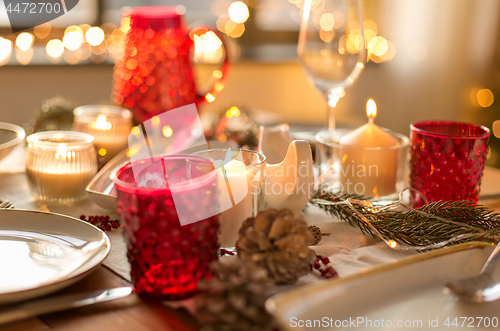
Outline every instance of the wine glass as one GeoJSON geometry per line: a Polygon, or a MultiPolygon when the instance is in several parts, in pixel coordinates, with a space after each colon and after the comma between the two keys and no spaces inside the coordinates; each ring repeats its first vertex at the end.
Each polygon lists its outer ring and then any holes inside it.
{"type": "Polygon", "coordinates": [[[328,106],[327,119],[327,127],[333,139],[335,128],[335,122],[334,109],[339,99],[344,96],[346,91],[355,81],[363,70],[367,57],[363,32],[363,21],[364,17],[362,0],[305,0],[303,12],[303,17],[299,35],[298,50],[299,59],[303,70],[310,83],[327,99],[328,106]]]}

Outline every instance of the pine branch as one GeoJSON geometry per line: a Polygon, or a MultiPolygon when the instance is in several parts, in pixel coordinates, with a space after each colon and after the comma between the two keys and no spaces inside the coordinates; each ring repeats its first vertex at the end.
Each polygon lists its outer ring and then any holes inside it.
{"type": "Polygon", "coordinates": [[[444,201],[434,202],[417,209],[396,209],[376,210],[371,206],[364,205],[365,198],[358,196],[340,193],[318,192],[312,198],[311,203],[318,206],[331,216],[336,217],[354,227],[358,228],[365,234],[369,234],[375,237],[377,231],[386,240],[393,240],[397,242],[424,249],[434,248],[440,245],[448,245],[474,241],[497,242],[500,238],[500,214],[492,212],[483,206],[479,206],[467,201],[444,201]],[[345,203],[349,198],[358,200],[362,203],[345,203]]]}

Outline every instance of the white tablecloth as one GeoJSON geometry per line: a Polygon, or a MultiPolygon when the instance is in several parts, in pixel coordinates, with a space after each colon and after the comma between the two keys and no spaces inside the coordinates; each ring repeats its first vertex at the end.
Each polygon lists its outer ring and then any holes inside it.
{"type": "MultiPolygon", "coordinates": [[[[415,253],[413,252],[395,250],[370,236],[363,235],[359,230],[329,216],[319,209],[315,207],[308,206],[304,213],[308,224],[319,226],[323,232],[327,232],[332,235],[323,238],[322,242],[312,248],[320,255],[329,256],[332,264],[341,277],[381,264],[393,261],[415,253]]],[[[117,214],[101,208],[88,200],[74,205],[47,205],[35,200],[30,194],[25,173],[25,148],[19,148],[0,162],[0,200],[10,199],[18,209],[31,209],[54,212],[78,217],[82,214],[88,215],[108,215],[112,218],[118,218],[117,214]]],[[[130,268],[126,256],[126,250],[120,228],[107,233],[112,243],[111,252],[104,262],[105,265],[126,279],[130,279],[129,272],[130,268]]],[[[483,178],[482,195],[488,195],[500,192],[500,170],[493,168],[486,167],[483,178]]],[[[500,211],[500,199],[492,199],[479,202],[492,209],[500,211]]],[[[298,283],[307,283],[320,279],[312,274],[301,278],[298,283]]]]}

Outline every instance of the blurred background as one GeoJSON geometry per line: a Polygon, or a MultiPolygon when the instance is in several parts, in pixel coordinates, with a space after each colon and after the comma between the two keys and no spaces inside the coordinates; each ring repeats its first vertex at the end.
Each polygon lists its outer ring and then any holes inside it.
{"type": "MultiPolygon", "coordinates": [[[[161,0],[80,0],[77,6],[67,14],[43,25],[15,34],[11,32],[5,9],[0,11],[0,120],[26,126],[41,101],[57,95],[68,97],[83,105],[110,100],[114,63],[121,55],[129,22],[126,15],[133,6],[158,5],[177,6],[177,11],[183,13],[190,26],[205,24],[217,28],[228,43],[233,65],[225,88],[216,100],[201,107],[204,115],[218,114],[234,106],[265,113],[266,122],[321,126],[326,122],[326,105],[324,99],[308,83],[300,67],[296,52],[303,0],[199,0],[193,1],[161,0]]],[[[491,129],[489,165],[500,166],[500,68],[500,0],[365,0],[364,45],[349,37],[346,41],[347,51],[366,46],[370,59],[359,79],[337,106],[336,113],[340,126],[353,127],[366,121],[365,106],[368,99],[373,97],[378,107],[377,124],[409,136],[409,124],[418,120],[438,119],[460,120],[485,125],[491,129]]],[[[206,80],[222,57],[222,49],[210,46],[208,37],[205,44],[197,45],[194,56],[200,85],[206,80]]],[[[321,11],[322,0],[312,0],[314,10],[321,11]]]]}

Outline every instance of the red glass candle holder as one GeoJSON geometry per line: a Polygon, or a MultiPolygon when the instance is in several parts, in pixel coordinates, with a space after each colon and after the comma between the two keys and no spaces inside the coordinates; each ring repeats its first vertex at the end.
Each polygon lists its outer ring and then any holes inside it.
{"type": "MultiPolygon", "coordinates": [[[[199,104],[205,101],[212,102],[224,87],[229,66],[225,44],[221,44],[225,51],[225,57],[221,69],[213,72],[213,86],[207,93],[199,93],[196,87],[192,66],[192,57],[191,50],[194,44],[184,23],[183,18],[174,7],[135,7],[130,14],[130,28],[126,36],[123,59],[117,60],[114,71],[114,85],[112,97],[115,103],[132,111],[134,118],[137,122],[143,122],[166,111],[193,103],[199,104]]],[[[211,31],[218,35],[218,31],[208,28],[201,28],[203,32],[211,31]]]]}
{"type": "Polygon", "coordinates": [[[116,184],[118,200],[118,209],[121,219],[128,250],[127,256],[131,265],[131,276],[137,293],[163,299],[173,300],[187,298],[196,292],[199,279],[208,279],[212,275],[208,264],[217,259],[219,246],[217,241],[219,225],[218,224],[216,187],[217,173],[212,171],[211,163],[205,159],[198,157],[167,156],[133,162],[113,171],[111,178],[116,184]],[[195,218],[199,216],[200,220],[189,224],[181,225],[178,201],[184,202],[184,213],[188,213],[195,218]],[[215,215],[202,219],[208,214],[215,215]]]}
{"type": "MultiPolygon", "coordinates": [[[[444,200],[466,200],[477,202],[484,165],[488,149],[488,140],[490,133],[489,129],[482,126],[466,123],[443,121],[426,121],[412,124],[410,140],[411,159],[410,166],[410,181],[411,187],[421,192],[429,202],[444,200]]],[[[412,191],[410,199],[412,207],[419,207],[425,204],[424,198],[416,192],[412,191]]]]}

